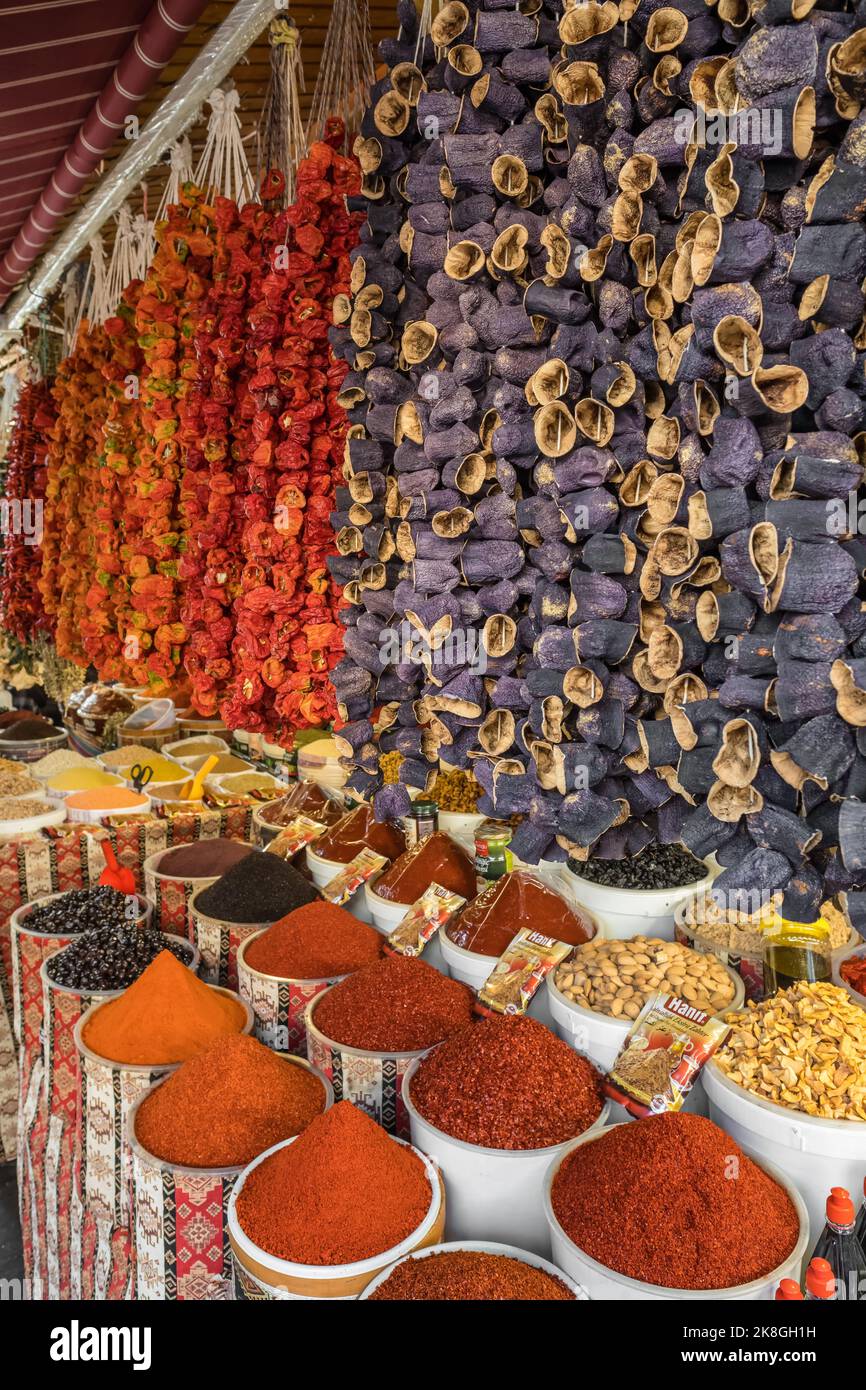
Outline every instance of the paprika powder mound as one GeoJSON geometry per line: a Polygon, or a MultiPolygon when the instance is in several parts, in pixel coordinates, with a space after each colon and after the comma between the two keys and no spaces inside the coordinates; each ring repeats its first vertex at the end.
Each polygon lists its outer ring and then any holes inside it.
{"type": "Polygon", "coordinates": [[[405,1259],[370,1295],[368,1301],[559,1301],[574,1300],[575,1296],[564,1282],[544,1271],[516,1258],[482,1251],[452,1250],[426,1256],[405,1259]]]}
{"type": "Polygon", "coordinates": [[[573,945],[582,945],[591,939],[595,929],[589,919],[582,916],[561,896],[535,875],[524,870],[514,870],[493,883],[459,913],[446,927],[446,934],[456,945],[478,954],[500,957],[522,927],[527,927],[547,937],[573,945]]]}
{"type": "Polygon", "coordinates": [[[581,1134],[596,1121],[603,1107],[602,1078],[594,1066],[538,1021],[526,1016],[487,1017],[459,1031],[421,1061],[410,1085],[410,1099],[423,1118],[443,1132],[470,1144],[496,1149],[525,1150],[557,1145],[581,1134]]]}
{"type": "Polygon", "coordinates": [[[186,1062],[141,1102],[136,1116],[135,1135],[144,1148],[155,1157],[179,1165],[204,1168],[240,1167],[286,1137],[300,1133],[326,1106],[326,1092],[319,1078],[304,1066],[277,1055],[250,1036],[232,1034],[186,1062]]]}
{"type": "Polygon", "coordinates": [[[300,780],[287,795],[262,807],[258,813],[262,821],[275,826],[287,826],[301,814],[329,826],[336,824],[345,816],[345,808],[337,799],[327,796],[317,783],[307,780],[300,780]]]}
{"type": "Polygon", "coordinates": [[[312,1023],[330,1041],[369,1052],[398,1053],[417,1051],[433,1046],[471,1021],[474,995],[467,986],[444,976],[419,958],[389,956],[369,965],[330,988],[316,1000],[312,1023]]]}
{"type": "Polygon", "coordinates": [[[591,1257],[611,1270],[653,1285],[677,1289],[725,1289],[753,1281],[772,1272],[788,1258],[800,1237],[797,1211],[784,1189],[740,1150],[734,1140],[706,1118],[682,1112],[670,1112],[612,1128],[568,1153],[553,1181],[551,1196],[553,1211],[569,1238],[591,1257]]]}
{"type": "Polygon", "coordinates": [[[405,837],[398,827],[388,822],[377,821],[370,806],[363,804],[358,806],[316,841],[312,847],[314,857],[344,864],[350,863],[364,848],[368,848],[392,861],[404,853],[406,848],[405,837]]]}
{"type": "Polygon", "coordinates": [[[298,908],[251,940],[244,953],[245,963],[255,970],[285,979],[313,980],[348,975],[377,960],[381,955],[383,939],[380,933],[339,906],[320,901],[298,908]]]}
{"type": "Polygon", "coordinates": [[[393,902],[413,904],[433,882],[467,899],[475,898],[477,888],[477,879],[474,861],[464,849],[443,832],[437,832],[421,840],[399,857],[375,883],[374,890],[378,896],[393,902]]]}
{"type": "Polygon", "coordinates": [[[432,1191],[424,1163],[412,1149],[388,1136],[373,1120],[344,1100],[314,1120],[296,1140],[262,1161],[247,1177],[237,1197],[237,1217],[244,1234],[261,1249],[283,1260],[315,1266],[348,1264],[390,1251],[419,1228],[431,1207],[432,1191]]]}
{"type": "Polygon", "coordinates": [[[160,953],[131,986],[119,997],[104,1003],[90,1017],[82,1032],[83,1042],[96,1054],[113,1062],[135,1065],[171,1064],[185,1061],[203,1051],[223,1035],[242,1032],[246,1021],[246,1011],[238,998],[216,990],[200,981],[166,949],[160,953]]]}

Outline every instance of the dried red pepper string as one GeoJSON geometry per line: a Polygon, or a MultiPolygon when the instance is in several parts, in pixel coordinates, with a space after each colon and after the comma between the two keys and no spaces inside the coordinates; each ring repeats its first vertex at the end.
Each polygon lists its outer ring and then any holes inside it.
{"type": "Polygon", "coordinates": [[[41,546],[32,542],[38,538],[38,508],[44,509],[46,482],[47,431],[54,425],[54,405],[49,382],[25,382],[20,392],[8,448],[4,491],[9,511],[3,548],[0,584],[0,625],[20,641],[27,642],[49,625],[38,586],[41,570],[41,546]]]}

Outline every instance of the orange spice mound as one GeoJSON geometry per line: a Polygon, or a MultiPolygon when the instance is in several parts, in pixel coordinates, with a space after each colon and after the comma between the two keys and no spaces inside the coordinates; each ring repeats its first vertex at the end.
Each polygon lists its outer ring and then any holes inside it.
{"type": "Polygon", "coordinates": [[[221,1037],[243,1031],[247,1013],[238,998],[218,991],[203,983],[168,951],[162,951],[120,997],[106,1002],[97,1009],[83,1029],[83,1042],[95,1053],[111,1061],[133,1065],[160,1065],[185,1061],[203,1051],[221,1037]]]}

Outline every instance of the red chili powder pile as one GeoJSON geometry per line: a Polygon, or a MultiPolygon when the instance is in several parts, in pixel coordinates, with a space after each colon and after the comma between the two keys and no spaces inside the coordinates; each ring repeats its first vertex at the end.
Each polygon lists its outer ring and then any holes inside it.
{"type": "Polygon", "coordinates": [[[279,1258],[303,1264],[320,1266],[350,1263],[392,1250],[416,1230],[430,1210],[431,1190],[426,1170],[418,1155],[389,1136],[373,1120],[344,1100],[314,1120],[301,1136],[253,1169],[237,1198],[237,1216],[244,1233],[262,1249],[279,1258]]]}
{"type": "Polygon", "coordinates": [[[756,1280],[776,1269],[791,1254],[799,1235],[798,1215],[786,1191],[742,1152],[732,1138],[706,1118],[677,1111],[618,1126],[574,1150],[562,1164],[552,1188],[552,1208],[567,1234],[581,1249],[608,1268],[650,1284],[683,1289],[723,1289],[756,1280]]]}
{"type": "Polygon", "coordinates": [[[466,985],[448,978],[419,958],[385,957],[335,985],[317,1000],[313,1018],[314,1026],[332,1041],[371,1052],[409,1052],[431,1047],[470,1022],[474,996],[466,985]]]}
{"type": "Polygon", "coordinates": [[[313,856],[347,865],[365,848],[369,848],[393,861],[406,851],[405,837],[397,827],[387,822],[376,822],[371,806],[359,805],[320,838],[312,847],[313,856]]]}
{"type": "Polygon", "coordinates": [[[445,1251],[439,1254],[404,1260],[369,1297],[370,1301],[574,1301],[574,1295],[561,1280],[518,1259],[479,1251],[445,1251]]]}
{"type": "Polygon", "coordinates": [[[238,1035],[226,1038],[184,1064],[143,1101],[136,1115],[135,1137],[153,1155],[166,1161],[191,1167],[212,1168],[243,1166],[274,1144],[305,1129],[312,1119],[324,1110],[326,1094],[320,1079],[305,1067],[277,1055],[250,1036],[238,1035]]]}
{"type": "Polygon", "coordinates": [[[529,927],[551,938],[573,945],[585,944],[592,937],[594,930],[592,923],[583,917],[559,894],[525,870],[514,870],[493,883],[463,909],[446,929],[448,937],[460,947],[482,955],[501,956],[520,929],[529,927]]]}
{"type": "Polygon", "coordinates": [[[413,904],[433,882],[469,900],[474,898],[478,886],[474,861],[464,849],[443,832],[437,832],[419,841],[397,859],[375,883],[375,891],[380,897],[402,904],[413,904]]]}
{"type": "Polygon", "coordinates": [[[421,1062],[411,1084],[410,1097],[422,1117],[447,1134],[471,1144],[498,1149],[521,1150],[551,1146],[582,1134],[599,1116],[603,1103],[600,1075],[592,1065],[538,1021],[524,1016],[485,1018],[454,1035],[421,1062]]]}
{"type": "Polygon", "coordinates": [[[292,911],[252,941],[245,951],[244,960],[251,968],[267,974],[289,979],[319,979],[350,974],[380,958],[384,937],[372,927],[361,922],[344,908],[324,902],[314,902],[292,911]]]}

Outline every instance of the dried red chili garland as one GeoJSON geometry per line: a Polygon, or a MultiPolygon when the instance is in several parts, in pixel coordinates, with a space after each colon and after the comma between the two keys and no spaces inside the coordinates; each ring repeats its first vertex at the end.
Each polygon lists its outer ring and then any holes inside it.
{"type": "Polygon", "coordinates": [[[54,422],[54,405],[49,382],[39,381],[24,384],[19,395],[8,451],[4,493],[5,497],[4,538],[0,587],[0,626],[23,643],[49,625],[38,586],[42,560],[39,538],[40,514],[43,510],[47,476],[46,463],[47,445],[46,434],[54,422]]]}

